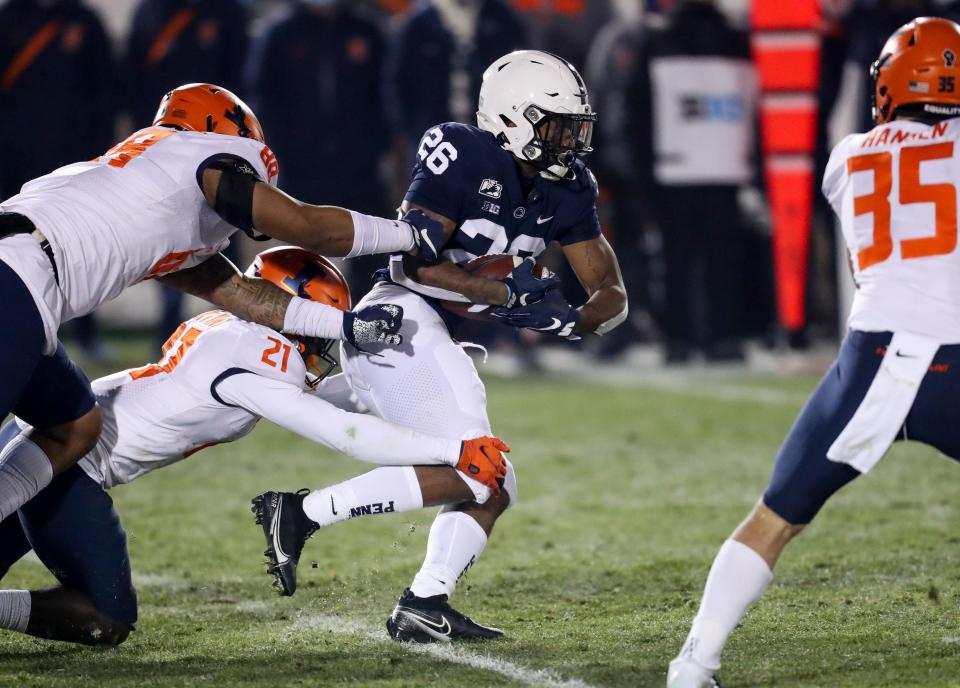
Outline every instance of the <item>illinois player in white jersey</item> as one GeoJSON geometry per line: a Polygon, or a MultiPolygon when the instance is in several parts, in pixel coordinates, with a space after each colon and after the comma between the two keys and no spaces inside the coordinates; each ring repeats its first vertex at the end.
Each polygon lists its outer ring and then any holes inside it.
{"type": "Polygon", "coordinates": [[[25,184],[20,193],[0,204],[0,293],[5,305],[5,325],[0,330],[0,419],[13,411],[34,426],[0,453],[0,518],[4,518],[93,446],[100,430],[100,415],[86,379],[58,346],[57,331],[60,323],[87,313],[135,282],[154,278],[205,299],[244,318],[297,335],[395,343],[402,309],[391,307],[347,313],[285,293],[271,284],[243,276],[219,252],[238,228],[254,238],[279,238],[319,253],[349,257],[369,253],[410,251],[428,259],[437,257],[429,232],[441,237],[443,229],[420,215],[422,227],[360,215],[340,208],[305,205],[275,189],[278,166],[254,114],[230,91],[208,84],[192,84],[172,90],[163,99],[152,127],[139,131],[94,161],[72,164],[25,184]]]}
{"type": "Polygon", "coordinates": [[[704,688],[718,685],[713,677],[728,636],[773,579],[772,570],[786,544],[803,529],[837,490],[875,466],[895,440],[907,438],[927,443],[953,459],[960,459],[960,434],[955,413],[960,354],[960,253],[957,249],[957,184],[960,168],[960,26],[944,19],[925,17],[906,24],[889,38],[871,70],[874,82],[874,116],[878,126],[868,133],[848,136],[833,151],[823,179],[823,191],[840,220],[857,287],[846,335],[836,360],[805,405],[777,455],[773,474],[760,502],[719,550],[708,576],[700,608],[678,657],[669,665],[668,688],[704,688]]]}
{"type": "MultiPolygon", "coordinates": [[[[506,473],[506,462],[499,451],[507,446],[492,436],[462,442],[418,433],[372,416],[348,412],[334,405],[356,408],[342,375],[319,382],[336,363],[328,353],[335,340],[305,337],[289,338],[274,330],[218,310],[205,313],[186,322],[167,340],[161,361],[96,380],[92,386],[103,414],[103,432],[94,449],[0,525],[0,576],[31,548],[60,581],[60,587],[42,591],[0,591],[0,627],[47,638],[95,644],[122,643],[136,623],[137,607],[123,529],[105,490],[187,457],[210,445],[236,440],[250,432],[261,417],[358,460],[383,465],[365,478],[371,489],[337,493],[336,511],[348,515],[403,511],[431,503],[447,503],[473,496],[457,471],[467,472],[475,483],[498,489],[506,473]],[[404,488],[392,500],[371,500],[368,493],[386,482],[404,488]]],[[[350,307],[350,292],[338,270],[327,260],[298,248],[282,247],[262,252],[247,271],[290,293],[343,311],[350,307]]],[[[30,427],[20,419],[0,430],[0,447],[30,427]]],[[[282,534],[276,532],[269,546],[283,556],[282,534]]]]}

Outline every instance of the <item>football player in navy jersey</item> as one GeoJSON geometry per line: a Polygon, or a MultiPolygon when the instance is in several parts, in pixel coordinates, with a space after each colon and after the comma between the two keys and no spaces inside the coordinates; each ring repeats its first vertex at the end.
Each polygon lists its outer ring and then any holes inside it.
{"type": "MultiPolygon", "coordinates": [[[[366,351],[343,345],[340,358],[349,383],[364,406],[390,422],[457,440],[491,434],[484,387],[472,362],[451,335],[457,319],[437,306],[439,299],[494,305],[493,314],[505,324],[571,338],[610,331],[627,317],[627,300],[615,254],[601,233],[596,210],[597,182],[580,157],[589,152],[594,119],[583,80],[571,64],[552,54],[530,50],[510,53],[494,62],[485,72],[479,100],[478,127],[448,122],[429,129],[421,140],[410,186],[400,210],[408,218],[439,223],[445,238],[440,261],[432,264],[392,256],[389,269],[360,304],[395,303],[404,307],[403,346],[397,349],[370,345],[366,351]],[[589,296],[585,304],[575,309],[560,296],[555,276],[534,277],[533,260],[553,241],[559,242],[568,261],[589,296]],[[506,253],[527,258],[502,281],[467,274],[459,265],[477,256],[506,253]]],[[[394,640],[425,642],[498,637],[503,631],[478,624],[449,606],[448,600],[460,578],[477,560],[499,515],[518,498],[515,471],[509,465],[503,489],[494,495],[488,487],[463,474],[476,499],[442,509],[431,527],[424,564],[386,622],[394,640]]],[[[276,492],[272,498],[279,506],[268,517],[287,532],[302,520],[302,495],[276,492]]],[[[300,526],[303,536],[296,554],[315,527],[300,526]]]]}

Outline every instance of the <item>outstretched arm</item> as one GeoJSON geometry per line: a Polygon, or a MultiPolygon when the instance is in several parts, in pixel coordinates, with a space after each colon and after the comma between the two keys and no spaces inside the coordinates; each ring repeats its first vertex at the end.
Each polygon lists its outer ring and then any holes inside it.
{"type": "Polygon", "coordinates": [[[206,300],[239,317],[286,333],[326,339],[345,339],[355,347],[376,342],[397,345],[403,341],[398,333],[402,323],[402,308],[391,304],[376,304],[354,311],[345,312],[324,304],[291,295],[269,281],[244,275],[222,254],[217,254],[195,267],[168,274],[158,279],[169,286],[206,300]]]}
{"type": "MultiPolygon", "coordinates": [[[[242,319],[258,323],[279,331],[284,329],[284,317],[293,296],[266,280],[244,276],[223,254],[217,254],[197,266],[156,278],[162,283],[208,301],[242,319]]],[[[342,323],[342,313],[331,307],[324,306],[330,310],[331,324],[335,325],[336,315],[342,323]]],[[[334,334],[326,338],[339,338],[339,334],[334,334]]],[[[339,333],[339,324],[335,330],[339,333]]]]}
{"type": "Polygon", "coordinates": [[[213,161],[202,173],[202,191],[207,202],[224,220],[249,233],[253,230],[269,237],[291,243],[321,255],[347,257],[384,253],[407,252],[436,260],[436,252],[431,250],[430,241],[423,242],[423,235],[430,235],[433,228],[418,227],[416,221],[389,220],[334,206],[321,206],[304,203],[261,181],[250,166],[235,160],[213,161]]]}
{"type": "Polygon", "coordinates": [[[502,486],[508,465],[500,451],[509,451],[508,446],[496,438],[484,437],[463,441],[425,435],[393,424],[373,416],[343,411],[291,384],[250,373],[241,373],[228,377],[217,385],[216,392],[223,401],[243,408],[301,436],[338,451],[356,460],[382,465],[448,465],[485,484],[497,493],[502,486]]]}

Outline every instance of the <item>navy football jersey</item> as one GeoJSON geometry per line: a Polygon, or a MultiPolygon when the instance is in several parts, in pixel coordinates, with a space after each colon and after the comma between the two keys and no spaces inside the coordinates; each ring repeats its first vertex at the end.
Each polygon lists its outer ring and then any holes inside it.
{"type": "Polygon", "coordinates": [[[539,176],[524,178],[511,154],[497,143],[493,135],[472,126],[455,123],[445,123],[429,129],[421,140],[413,170],[413,180],[405,196],[405,200],[451,219],[458,225],[456,231],[444,246],[443,257],[458,263],[487,254],[511,254],[523,257],[539,255],[552,240],[566,245],[599,237],[601,230],[596,210],[597,180],[580,159],[575,163],[573,180],[551,181],[539,176]]]}

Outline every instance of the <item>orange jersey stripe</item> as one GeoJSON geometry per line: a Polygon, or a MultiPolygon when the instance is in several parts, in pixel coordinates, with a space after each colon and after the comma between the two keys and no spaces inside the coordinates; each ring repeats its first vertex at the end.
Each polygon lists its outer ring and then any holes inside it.
{"type": "Polygon", "coordinates": [[[183,8],[172,16],[157,34],[146,55],[145,62],[146,66],[154,66],[162,60],[168,53],[172,44],[176,39],[187,27],[194,18],[196,11],[190,8],[183,8]]]}
{"type": "Polygon", "coordinates": [[[0,78],[0,90],[9,91],[20,77],[39,56],[60,31],[62,24],[62,19],[55,19],[48,22],[37,31],[9,64],[0,78]]]}

